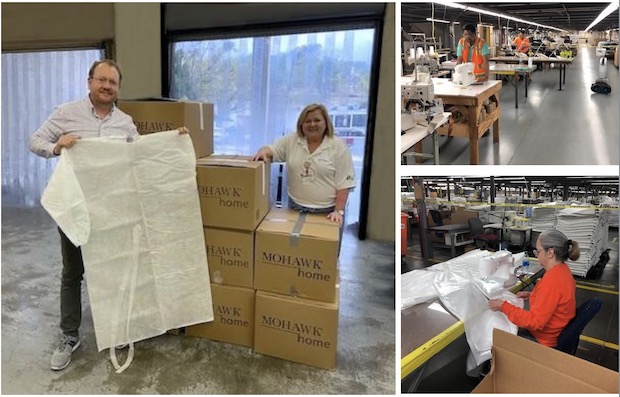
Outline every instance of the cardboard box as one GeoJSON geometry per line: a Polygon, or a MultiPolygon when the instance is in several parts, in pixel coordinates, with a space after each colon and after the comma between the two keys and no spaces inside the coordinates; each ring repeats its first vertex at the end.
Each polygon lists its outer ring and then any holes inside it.
{"type": "Polygon", "coordinates": [[[339,302],[327,303],[257,291],[256,296],[256,311],[254,348],[255,352],[317,367],[331,369],[336,366],[338,327],[338,316],[339,302]]]}
{"type": "Polygon", "coordinates": [[[211,284],[212,299],[214,312],[214,321],[207,323],[190,326],[185,328],[185,335],[205,338],[249,347],[253,347],[255,312],[254,308],[255,302],[255,291],[251,289],[239,287],[211,284]]]}
{"type": "Polygon", "coordinates": [[[137,100],[133,101],[118,101],[117,106],[124,112],[131,116],[138,130],[141,135],[157,132],[173,130],[183,126],[188,128],[197,158],[203,157],[213,153],[213,131],[214,109],[213,104],[194,102],[179,102],[168,100],[137,100]]]}
{"type": "Polygon", "coordinates": [[[618,372],[606,368],[515,335],[497,329],[493,330],[492,365],[490,372],[472,392],[477,393],[576,393],[609,393],[618,394],[620,378],[618,372]]]}
{"type": "Polygon", "coordinates": [[[253,288],[254,268],[254,231],[248,231],[205,227],[204,230],[208,264],[211,282],[224,285],[229,285],[253,288]]]}
{"type": "Polygon", "coordinates": [[[463,209],[463,208],[458,207],[450,216],[451,221],[449,222],[452,224],[468,224],[468,219],[473,218],[478,218],[479,216],[478,211],[472,211],[463,209]]]}
{"type": "Polygon", "coordinates": [[[256,162],[246,156],[213,155],[197,160],[197,181],[203,222],[203,226],[248,230],[254,230],[269,210],[270,176],[270,166],[261,161],[256,162]]]}
{"type": "Polygon", "coordinates": [[[255,289],[322,301],[332,302],[336,301],[336,288],[338,272],[337,262],[338,258],[339,226],[328,220],[324,214],[302,214],[293,210],[273,208],[267,215],[256,230],[255,243],[255,262],[254,285],[255,289]]]}

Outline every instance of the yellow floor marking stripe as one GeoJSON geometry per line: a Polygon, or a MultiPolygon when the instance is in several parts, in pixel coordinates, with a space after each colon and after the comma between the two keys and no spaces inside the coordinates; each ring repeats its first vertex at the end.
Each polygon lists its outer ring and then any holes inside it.
{"type": "Polygon", "coordinates": [[[619,350],[619,348],[618,344],[616,344],[609,342],[603,341],[598,339],[583,335],[580,335],[580,340],[583,340],[590,343],[605,347],[605,348],[609,348],[613,349],[617,351],[619,350]]]}
{"type": "Polygon", "coordinates": [[[457,322],[403,358],[401,360],[401,380],[411,373],[455,340],[464,333],[464,325],[462,321],[457,321],[457,322]]]}
{"type": "Polygon", "coordinates": [[[587,286],[581,285],[577,285],[577,288],[594,291],[603,293],[615,295],[619,295],[618,291],[614,291],[598,288],[587,286]]]}
{"type": "Polygon", "coordinates": [[[616,290],[618,288],[616,284],[610,283],[612,284],[602,284],[593,282],[589,282],[582,280],[580,280],[576,282],[577,286],[585,286],[599,288],[610,291],[616,290]]]}

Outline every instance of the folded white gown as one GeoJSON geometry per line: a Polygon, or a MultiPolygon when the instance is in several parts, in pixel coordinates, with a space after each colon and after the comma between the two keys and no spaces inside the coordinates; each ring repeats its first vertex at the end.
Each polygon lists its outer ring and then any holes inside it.
{"type": "Polygon", "coordinates": [[[195,155],[190,137],[173,130],[144,136],[132,143],[112,138],[83,139],[71,149],[63,151],[41,200],[43,206],[73,243],[81,246],[98,350],[141,340],[163,334],[168,330],[194,324],[214,321],[205,244],[196,183],[195,155]]]}

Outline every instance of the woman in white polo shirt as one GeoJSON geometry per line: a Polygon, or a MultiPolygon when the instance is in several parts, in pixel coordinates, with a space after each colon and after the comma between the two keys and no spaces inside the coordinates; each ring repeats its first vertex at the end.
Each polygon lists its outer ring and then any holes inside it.
{"type": "Polygon", "coordinates": [[[344,211],[349,192],[355,185],[354,167],[351,154],[345,142],[334,136],[334,129],[326,108],[320,104],[311,104],[302,110],[297,121],[297,131],[277,140],[274,144],[262,147],[254,156],[255,160],[286,162],[287,172],[287,184],[290,208],[304,212],[315,213],[326,213],[328,218],[342,226],[344,219],[344,211]]]}

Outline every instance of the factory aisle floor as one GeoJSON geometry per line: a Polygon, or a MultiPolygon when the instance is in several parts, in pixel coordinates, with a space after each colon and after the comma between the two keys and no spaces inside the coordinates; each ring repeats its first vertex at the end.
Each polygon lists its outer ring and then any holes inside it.
{"type": "MultiPolygon", "coordinates": [[[[121,374],[115,373],[107,351],[97,352],[92,319],[85,287],[83,297],[82,345],[73,353],[72,361],[66,369],[56,372],[51,370],[49,362],[59,334],[59,293],[61,266],[59,236],[55,225],[42,208],[2,207],[2,394],[395,394],[394,244],[371,241],[359,241],[349,231],[345,232],[340,258],[340,307],[337,367],[333,372],[254,353],[248,348],[186,336],[165,335],[136,343],[133,363],[121,374]]],[[[119,362],[124,362],[126,349],[119,351],[119,362]]]]}
{"type": "MultiPolygon", "coordinates": [[[[603,306],[601,310],[585,328],[581,337],[576,356],[618,372],[619,361],[618,352],[619,321],[618,316],[618,280],[619,275],[618,238],[618,228],[610,228],[608,237],[609,259],[602,270],[592,278],[575,277],[577,288],[576,296],[578,305],[590,298],[596,296],[603,300],[603,306]]],[[[446,379],[450,379],[450,390],[454,391],[469,392],[476,386],[479,380],[468,377],[463,370],[465,364],[456,362],[442,370],[441,379],[437,377],[425,380],[419,391],[432,392],[446,391],[444,387],[446,379]]],[[[409,243],[407,255],[403,259],[401,263],[401,274],[412,270],[424,268],[451,258],[450,249],[433,248],[434,259],[422,259],[417,229],[413,229],[413,238],[409,243]]],[[[457,255],[463,254],[457,250],[457,255]]]]}
{"type": "MultiPolygon", "coordinates": [[[[559,92],[559,73],[557,68],[534,72],[528,90],[528,99],[524,95],[524,81],[519,84],[519,108],[515,109],[514,86],[505,81],[500,94],[501,113],[500,120],[500,143],[493,144],[492,134],[486,134],[479,142],[479,165],[534,165],[555,164],[614,165],[619,163],[619,115],[620,99],[619,70],[608,60],[606,75],[612,88],[611,95],[596,94],[589,89],[599,76],[604,76],[595,53],[595,48],[580,48],[574,61],[566,70],[566,83],[559,92]]],[[[467,139],[439,136],[441,165],[469,165],[469,143],[467,139]]],[[[424,139],[424,152],[432,153],[432,139],[424,139]]],[[[431,159],[423,164],[433,164],[431,159]]]]}

